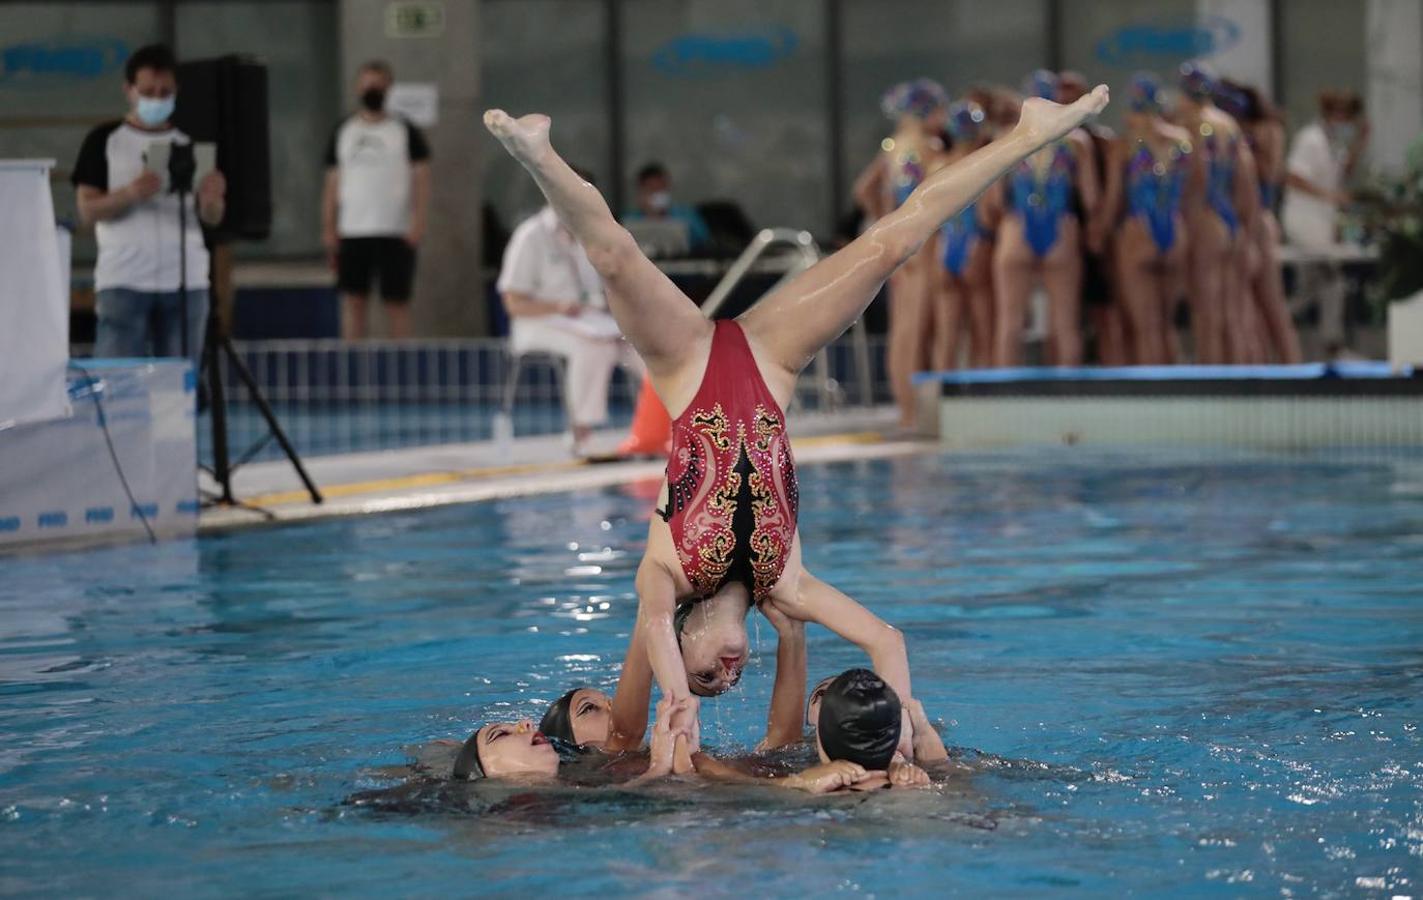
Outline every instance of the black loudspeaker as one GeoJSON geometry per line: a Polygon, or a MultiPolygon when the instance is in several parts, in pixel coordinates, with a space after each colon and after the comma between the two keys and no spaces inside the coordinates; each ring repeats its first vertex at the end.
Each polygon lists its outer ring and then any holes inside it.
{"type": "Polygon", "coordinates": [[[224,174],[227,184],[225,217],[215,233],[218,239],[264,240],[270,235],[272,218],[267,73],[265,65],[250,55],[231,55],[218,58],[180,63],[177,74],[179,88],[173,122],[195,142],[214,142],[217,147],[217,168],[224,174]]]}

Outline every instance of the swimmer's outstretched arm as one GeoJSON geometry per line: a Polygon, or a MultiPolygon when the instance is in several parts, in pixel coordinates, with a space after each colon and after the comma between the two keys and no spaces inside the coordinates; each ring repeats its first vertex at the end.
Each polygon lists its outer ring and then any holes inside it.
{"type": "Polygon", "coordinates": [[[768,717],[767,735],[756,749],[760,752],[800,743],[804,736],[804,709],[807,678],[807,660],[804,623],[790,618],[771,603],[761,605],[762,611],[777,631],[778,639],[775,679],[768,717]]]}
{"type": "Polygon", "coordinates": [[[648,656],[642,616],[639,616],[629,641],[622,670],[612,700],[611,723],[605,747],[609,752],[633,750],[641,746],[647,723],[652,681],[652,670],[648,656]]]}
{"type": "Polygon", "coordinates": [[[553,149],[549,140],[551,121],[546,115],[532,114],[515,119],[502,110],[492,109],[484,114],[484,125],[531,175],[561,221],[581,245],[604,283],[610,308],[620,328],[647,365],[653,377],[675,373],[685,354],[701,340],[709,342],[712,326],[695,305],[641,251],[635,240],[614,218],[598,189],[579,176],[553,149]]]}
{"type": "MultiPolygon", "coordinates": [[[[789,587],[777,586],[769,602],[773,603],[790,618],[820,624],[863,649],[870,658],[873,670],[891,686],[904,704],[912,698],[911,683],[906,645],[902,633],[851,598],[802,569],[794,585],[789,587]]],[[[913,756],[912,727],[906,710],[904,727],[901,734],[900,751],[907,759],[913,756]]]]}
{"type": "Polygon", "coordinates": [[[963,209],[1010,168],[1039,149],[1059,139],[1102,110],[1108,102],[1108,87],[1101,85],[1068,107],[1032,97],[1024,102],[1018,125],[1008,134],[927,177],[899,208],[883,216],[855,241],[796,277],[751,308],[739,320],[760,350],[792,376],[800,372],[819,351],[846,330],[862,314],[892,272],[913,256],[944,222],[963,209]]]}

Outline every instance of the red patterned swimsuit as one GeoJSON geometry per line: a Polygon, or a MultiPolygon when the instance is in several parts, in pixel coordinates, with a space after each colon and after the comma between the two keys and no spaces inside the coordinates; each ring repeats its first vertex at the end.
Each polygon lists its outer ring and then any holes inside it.
{"type": "Polygon", "coordinates": [[[756,602],[764,599],[779,580],[789,556],[797,525],[798,487],[784,414],[762,379],[742,328],[732,320],[716,321],[710,355],[699,390],[688,408],[672,423],[672,445],[667,470],[669,493],[667,508],[658,512],[669,526],[683,571],[699,597],[706,598],[731,581],[746,584],[756,602]]]}

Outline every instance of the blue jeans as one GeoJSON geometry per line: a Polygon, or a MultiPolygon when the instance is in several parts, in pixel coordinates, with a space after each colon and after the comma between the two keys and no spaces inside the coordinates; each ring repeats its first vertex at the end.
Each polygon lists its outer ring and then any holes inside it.
{"type": "MultiPolygon", "coordinates": [[[[112,287],[97,292],[97,329],[94,357],[110,358],[183,355],[180,298],[178,292],[151,292],[112,287]]],[[[187,290],[188,349],[196,371],[200,363],[209,308],[209,294],[206,288],[187,290]]]]}

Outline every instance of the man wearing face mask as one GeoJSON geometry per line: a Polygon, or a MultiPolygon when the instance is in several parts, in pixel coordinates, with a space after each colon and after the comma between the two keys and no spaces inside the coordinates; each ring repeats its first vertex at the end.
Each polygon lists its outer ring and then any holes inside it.
{"type": "Polygon", "coordinates": [[[690,249],[695,253],[706,249],[710,239],[708,226],[699,213],[692,207],[673,203],[670,192],[671,182],[669,172],[660,162],[650,162],[638,170],[636,184],[636,209],[626,214],[625,221],[633,221],[643,219],[666,219],[684,222],[687,226],[690,249]]]}
{"type": "MultiPolygon", "coordinates": [[[[1364,151],[1368,135],[1367,123],[1362,117],[1363,104],[1357,93],[1328,89],[1319,95],[1320,118],[1301,129],[1294,138],[1287,161],[1286,185],[1280,221],[1288,242],[1304,250],[1322,251],[1338,245],[1338,211],[1352,201],[1346,185],[1364,151]]],[[[1318,305],[1320,318],[1319,335],[1326,346],[1341,345],[1344,338],[1344,315],[1347,284],[1337,263],[1326,260],[1302,264],[1291,307],[1294,312],[1318,305]]]]}
{"type": "Polygon", "coordinates": [[[124,89],[129,108],[126,118],[102,124],[86,135],[72,174],[80,221],[95,228],[98,250],[94,276],[97,318],[96,357],[184,356],[180,260],[186,254],[187,355],[198,365],[209,307],[209,260],[200,227],[219,223],[225,212],[225,180],[217,170],[206,174],[187,197],[186,231],[180,234],[179,195],[165,190],[166,177],[146,168],[145,158],[156,143],[187,144],[190,139],[171,124],[177,90],[175,57],[167,47],[153,44],[136,50],[126,63],[124,89]]]}
{"type": "Polygon", "coordinates": [[[389,64],[376,60],[363,64],[357,74],[356,91],[360,106],[357,112],[336,127],[325,155],[326,173],[322,204],[323,242],[331,266],[336,270],[343,301],[343,334],[348,340],[367,337],[367,302],[373,283],[378,281],[391,337],[402,338],[410,336],[409,303],[413,285],[416,250],[424,234],[430,189],[429,148],[424,136],[411,122],[385,112],[386,98],[394,78],[389,64]]]}

